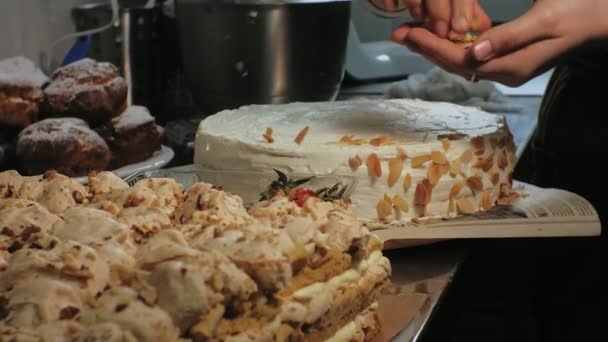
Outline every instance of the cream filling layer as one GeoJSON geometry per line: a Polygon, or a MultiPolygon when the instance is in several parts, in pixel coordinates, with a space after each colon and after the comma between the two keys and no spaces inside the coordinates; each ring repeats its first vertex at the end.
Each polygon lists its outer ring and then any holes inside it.
{"type": "Polygon", "coordinates": [[[316,321],[329,310],[333,299],[340,289],[349,286],[355,286],[366,277],[373,277],[380,280],[382,276],[388,276],[390,263],[386,257],[384,257],[380,251],[374,251],[366,258],[351,266],[349,269],[325,282],[317,282],[299,289],[288,297],[283,299],[283,303],[281,307],[281,320],[286,321],[301,322],[310,324],[316,321]]]}

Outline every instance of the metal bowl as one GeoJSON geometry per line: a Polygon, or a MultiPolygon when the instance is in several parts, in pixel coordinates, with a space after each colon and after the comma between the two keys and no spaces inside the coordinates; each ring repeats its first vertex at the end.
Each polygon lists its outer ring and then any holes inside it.
{"type": "Polygon", "coordinates": [[[228,0],[176,0],[176,11],[186,78],[200,108],[208,115],[224,109],[230,109],[249,104],[274,104],[298,101],[326,101],[335,99],[343,79],[346,50],[350,18],[350,0],[228,0]]]}

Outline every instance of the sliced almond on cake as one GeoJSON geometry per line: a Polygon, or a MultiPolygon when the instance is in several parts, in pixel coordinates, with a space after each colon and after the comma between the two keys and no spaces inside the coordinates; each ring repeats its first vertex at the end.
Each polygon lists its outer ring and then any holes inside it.
{"type": "Polygon", "coordinates": [[[433,163],[429,166],[429,167],[427,171],[427,177],[431,185],[436,185],[441,177],[442,176],[441,167],[440,165],[433,163]]]}
{"type": "Polygon", "coordinates": [[[485,148],[485,145],[484,138],[480,136],[476,137],[471,138],[471,143],[473,146],[475,150],[480,150],[485,148]]]}
{"type": "Polygon", "coordinates": [[[392,204],[388,202],[383,198],[378,203],[376,209],[377,211],[377,215],[379,219],[384,219],[389,216],[392,215],[393,211],[392,204]]]}
{"type": "Polygon", "coordinates": [[[309,126],[306,126],[299,132],[294,140],[298,145],[301,144],[307,134],[309,130],[309,126]]]}
{"type": "Polygon", "coordinates": [[[448,138],[443,138],[439,141],[441,141],[443,149],[445,150],[443,151],[447,151],[448,150],[450,146],[450,142],[448,138]]]}
{"type": "Polygon", "coordinates": [[[370,145],[377,146],[387,145],[392,143],[392,137],[382,135],[371,139],[370,141],[370,145]]]}
{"type": "Polygon", "coordinates": [[[489,176],[491,181],[493,185],[497,185],[499,183],[500,179],[500,174],[498,172],[494,171],[489,174],[489,176]]]}
{"type": "Polygon", "coordinates": [[[441,165],[447,163],[447,160],[444,153],[440,151],[432,151],[431,154],[431,159],[433,162],[433,163],[441,165]]]}
{"type": "Polygon", "coordinates": [[[476,168],[481,169],[486,172],[488,172],[492,167],[494,163],[493,158],[494,157],[490,156],[486,158],[478,158],[476,162],[474,163],[473,167],[476,168]]]}
{"type": "Polygon", "coordinates": [[[508,166],[508,160],[506,152],[504,149],[501,149],[499,153],[498,152],[497,164],[500,169],[503,170],[508,166]]]}
{"type": "Polygon", "coordinates": [[[482,190],[483,188],[483,184],[482,179],[480,176],[474,175],[476,176],[471,176],[466,179],[466,183],[467,185],[472,191],[477,192],[482,190]]]}
{"type": "Polygon", "coordinates": [[[462,197],[456,200],[456,207],[459,214],[472,214],[476,212],[476,210],[474,206],[470,200],[466,197],[462,197]]]}
{"type": "Polygon", "coordinates": [[[368,157],[366,163],[366,164],[368,171],[368,175],[371,177],[381,177],[382,173],[381,165],[380,161],[378,157],[375,153],[371,153],[368,157]]]}
{"type": "Polygon", "coordinates": [[[409,211],[409,207],[407,202],[403,197],[398,194],[397,194],[392,198],[393,203],[397,209],[398,209],[402,212],[406,213],[409,211]]]}
{"type": "Polygon", "coordinates": [[[362,164],[362,161],[358,154],[354,156],[356,157],[353,157],[349,158],[348,163],[350,168],[354,170],[358,169],[362,164]]]}
{"type": "Polygon", "coordinates": [[[493,206],[492,199],[492,190],[493,189],[489,188],[484,190],[481,197],[480,198],[480,207],[484,209],[484,210],[488,210],[493,206]]]}
{"type": "Polygon", "coordinates": [[[391,158],[388,162],[389,169],[388,182],[389,187],[391,187],[397,182],[400,177],[402,173],[404,162],[402,159],[398,158],[391,158]]]}
{"type": "Polygon", "coordinates": [[[396,154],[397,158],[398,158],[405,161],[407,158],[407,154],[403,148],[399,147],[397,147],[397,151],[396,154]]]}
{"type": "Polygon", "coordinates": [[[264,139],[269,143],[273,143],[275,141],[272,135],[273,135],[273,129],[270,127],[268,127],[263,135],[264,139]]]}
{"type": "Polygon", "coordinates": [[[406,191],[410,188],[411,188],[412,181],[410,173],[407,173],[404,178],[403,186],[404,184],[404,190],[406,191]]]}
{"type": "Polygon", "coordinates": [[[455,159],[457,160],[452,161],[450,165],[450,174],[453,176],[455,176],[459,174],[461,170],[462,162],[460,159],[455,159]]]}
{"type": "Polygon", "coordinates": [[[461,154],[460,158],[461,162],[466,164],[470,162],[472,162],[471,161],[473,157],[473,150],[471,149],[469,149],[467,150],[461,154]]]}
{"type": "Polygon", "coordinates": [[[418,168],[424,165],[426,162],[431,161],[432,158],[430,154],[423,154],[425,155],[420,155],[413,158],[412,157],[411,164],[412,168],[418,168]]]}
{"type": "Polygon", "coordinates": [[[450,190],[449,197],[450,199],[455,197],[461,191],[464,186],[465,185],[461,182],[457,182],[452,186],[450,190]]]}
{"type": "Polygon", "coordinates": [[[426,206],[430,202],[432,193],[431,185],[428,179],[425,178],[417,183],[415,192],[414,197],[414,206],[426,206]]]}

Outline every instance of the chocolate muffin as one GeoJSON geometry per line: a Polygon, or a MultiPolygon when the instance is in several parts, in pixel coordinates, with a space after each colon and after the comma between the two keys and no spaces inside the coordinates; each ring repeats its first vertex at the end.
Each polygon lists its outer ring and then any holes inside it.
{"type": "Polygon", "coordinates": [[[84,120],[89,123],[92,127],[108,121],[113,117],[118,115],[124,110],[127,96],[127,82],[120,76],[119,71],[114,65],[106,62],[100,62],[90,59],[84,59],[58,69],[51,77],[50,84],[43,90],[46,96],[44,108],[46,117],[76,117],[84,120]]]}
{"type": "Polygon", "coordinates": [[[114,118],[106,124],[95,129],[101,135],[108,145],[112,153],[111,168],[117,168],[129,164],[136,163],[148,159],[157,151],[161,149],[162,139],[162,130],[157,126],[154,118],[150,113],[147,108],[140,106],[131,106],[124,111],[120,116],[114,118]]]}
{"type": "Polygon", "coordinates": [[[55,170],[60,173],[70,176],[84,176],[93,171],[105,170],[108,166],[110,159],[110,152],[106,143],[97,133],[90,129],[85,121],[75,118],[59,118],[55,119],[46,119],[29,126],[20,133],[18,137],[16,152],[18,158],[21,162],[26,173],[32,175],[41,174],[48,170],[55,170]]]}
{"type": "Polygon", "coordinates": [[[6,59],[0,61],[0,125],[11,126],[21,128],[25,127],[37,120],[40,106],[43,100],[43,92],[41,87],[49,80],[29,59],[21,57],[14,57],[6,59]]]}

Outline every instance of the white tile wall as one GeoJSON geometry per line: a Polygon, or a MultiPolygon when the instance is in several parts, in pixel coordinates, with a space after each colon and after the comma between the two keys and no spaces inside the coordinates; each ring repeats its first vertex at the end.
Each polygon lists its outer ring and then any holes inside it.
{"type": "MultiPolygon", "coordinates": [[[[75,4],[87,2],[86,0],[0,0],[0,59],[18,55],[25,56],[40,64],[40,53],[46,49],[51,42],[67,33],[73,32],[74,28],[70,14],[71,9],[75,4]]],[[[56,66],[70,47],[72,42],[67,41],[57,46],[55,50],[55,57],[52,66],[56,66]]]]}

